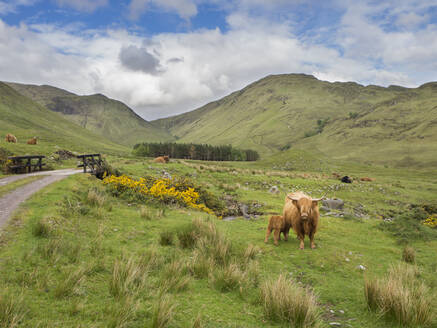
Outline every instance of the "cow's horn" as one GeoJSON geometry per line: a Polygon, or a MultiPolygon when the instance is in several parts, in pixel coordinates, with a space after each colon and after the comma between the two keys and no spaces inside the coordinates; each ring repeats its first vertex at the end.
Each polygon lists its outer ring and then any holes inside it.
{"type": "Polygon", "coordinates": [[[298,198],[294,198],[290,196],[287,196],[288,198],[292,200],[297,201],[300,199],[298,198]]]}
{"type": "Polygon", "coordinates": [[[326,195],[320,198],[312,198],[312,201],[318,201],[316,202],[323,200],[324,200],[326,195]]]}

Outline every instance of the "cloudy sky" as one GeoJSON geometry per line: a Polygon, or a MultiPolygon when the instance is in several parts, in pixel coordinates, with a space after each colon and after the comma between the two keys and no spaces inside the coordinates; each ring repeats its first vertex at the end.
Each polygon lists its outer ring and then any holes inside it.
{"type": "Polygon", "coordinates": [[[362,84],[417,86],[430,81],[437,81],[437,0],[367,0],[124,0],[0,0],[0,80],[57,86],[79,94],[101,93],[124,102],[148,120],[188,111],[225,95],[269,74],[288,73],[307,73],[327,81],[355,81],[362,84]]]}

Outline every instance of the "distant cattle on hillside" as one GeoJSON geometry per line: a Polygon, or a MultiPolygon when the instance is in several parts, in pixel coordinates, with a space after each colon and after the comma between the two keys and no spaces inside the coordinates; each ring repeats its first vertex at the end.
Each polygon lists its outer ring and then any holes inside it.
{"type": "Polygon", "coordinates": [[[8,133],[5,138],[5,141],[8,142],[13,143],[17,143],[17,138],[13,135],[9,133],[8,133]]]}
{"type": "Polygon", "coordinates": [[[168,163],[169,161],[169,156],[162,156],[155,158],[153,161],[156,163],[168,163]]]}
{"type": "Polygon", "coordinates": [[[32,145],[36,145],[37,143],[37,138],[35,137],[32,138],[27,141],[27,144],[32,145]]]}

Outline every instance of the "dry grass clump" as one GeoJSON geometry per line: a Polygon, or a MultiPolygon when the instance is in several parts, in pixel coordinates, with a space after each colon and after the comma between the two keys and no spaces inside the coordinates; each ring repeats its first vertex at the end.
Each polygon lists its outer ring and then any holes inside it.
{"type": "Polygon", "coordinates": [[[244,253],[244,257],[246,260],[246,261],[250,260],[254,260],[259,253],[261,252],[261,249],[259,247],[252,244],[249,244],[244,253]]]}
{"type": "Polygon", "coordinates": [[[169,291],[178,292],[186,290],[188,288],[190,280],[190,276],[187,275],[188,271],[187,265],[185,264],[183,260],[173,260],[165,267],[162,273],[161,278],[161,286],[164,291],[169,291]]]}
{"type": "Polygon", "coordinates": [[[95,189],[90,189],[87,196],[87,201],[90,205],[99,207],[103,207],[105,203],[106,199],[105,196],[100,193],[95,189]]]}
{"type": "Polygon", "coordinates": [[[175,312],[176,308],[176,304],[173,303],[172,298],[166,295],[160,297],[157,303],[153,307],[152,319],[151,328],[165,328],[170,326],[174,319],[175,312]]]}
{"type": "Polygon", "coordinates": [[[0,295],[0,327],[9,328],[13,328],[18,327],[26,312],[26,308],[24,304],[22,296],[18,296],[7,293],[4,289],[0,295]]]}
{"type": "Polygon", "coordinates": [[[149,221],[152,220],[153,216],[153,215],[149,208],[142,206],[139,210],[139,214],[141,218],[149,221]]]}
{"type": "Polygon", "coordinates": [[[408,263],[415,263],[415,252],[414,248],[413,248],[409,246],[405,246],[405,247],[403,250],[402,256],[402,260],[408,263]]]}
{"type": "Polygon", "coordinates": [[[85,268],[80,268],[74,271],[67,275],[65,279],[62,279],[54,289],[54,296],[57,298],[67,297],[75,294],[79,294],[81,284],[85,277],[85,268]]]}
{"type": "Polygon", "coordinates": [[[387,319],[395,322],[400,325],[414,327],[418,326],[427,327],[432,327],[436,317],[436,313],[433,307],[433,296],[429,289],[419,278],[419,273],[417,267],[406,264],[400,264],[391,267],[386,277],[374,280],[366,280],[364,287],[365,296],[367,304],[370,310],[378,313],[387,319]]]}
{"type": "Polygon", "coordinates": [[[246,276],[246,272],[242,271],[238,265],[234,263],[232,263],[223,268],[217,268],[211,273],[210,278],[211,284],[218,290],[222,292],[226,292],[228,291],[235,290],[244,286],[247,278],[246,276]]]}
{"type": "Polygon", "coordinates": [[[196,249],[193,253],[193,257],[192,257],[190,262],[188,268],[190,272],[194,277],[199,279],[208,277],[210,271],[214,270],[216,266],[216,264],[213,259],[210,258],[201,253],[197,250],[196,249]]]}
{"type": "Polygon", "coordinates": [[[121,328],[130,327],[135,317],[136,312],[138,308],[138,302],[135,301],[133,297],[125,297],[115,304],[114,305],[110,315],[110,318],[107,327],[114,328],[121,328]]]}
{"type": "Polygon", "coordinates": [[[159,254],[157,249],[154,247],[147,249],[142,253],[140,257],[139,264],[144,272],[153,272],[158,270],[163,266],[164,262],[163,257],[159,254]]]}
{"type": "Polygon", "coordinates": [[[134,295],[141,290],[144,286],[146,278],[146,272],[144,266],[139,263],[132,257],[126,259],[124,258],[116,260],[113,267],[112,274],[111,278],[109,282],[109,290],[111,294],[115,297],[122,297],[132,295],[134,295]]]}
{"type": "Polygon", "coordinates": [[[261,285],[261,300],[264,312],[267,318],[272,320],[285,322],[293,327],[300,327],[304,328],[311,327],[317,327],[321,326],[320,311],[317,304],[317,297],[309,290],[299,286],[287,279],[284,275],[280,275],[277,280],[268,280],[261,285]]]}

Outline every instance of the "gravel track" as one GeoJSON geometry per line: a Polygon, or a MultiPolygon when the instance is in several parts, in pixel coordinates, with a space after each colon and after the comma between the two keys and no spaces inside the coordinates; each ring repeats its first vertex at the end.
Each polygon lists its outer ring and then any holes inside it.
{"type": "Polygon", "coordinates": [[[6,185],[13,182],[28,177],[41,175],[46,177],[43,178],[25,185],[12,191],[8,194],[0,198],[0,228],[2,228],[7,222],[11,215],[18,207],[18,206],[36,192],[52,183],[59,181],[73,174],[80,173],[82,170],[64,169],[65,170],[47,171],[12,176],[0,179],[0,186],[6,185]]]}

